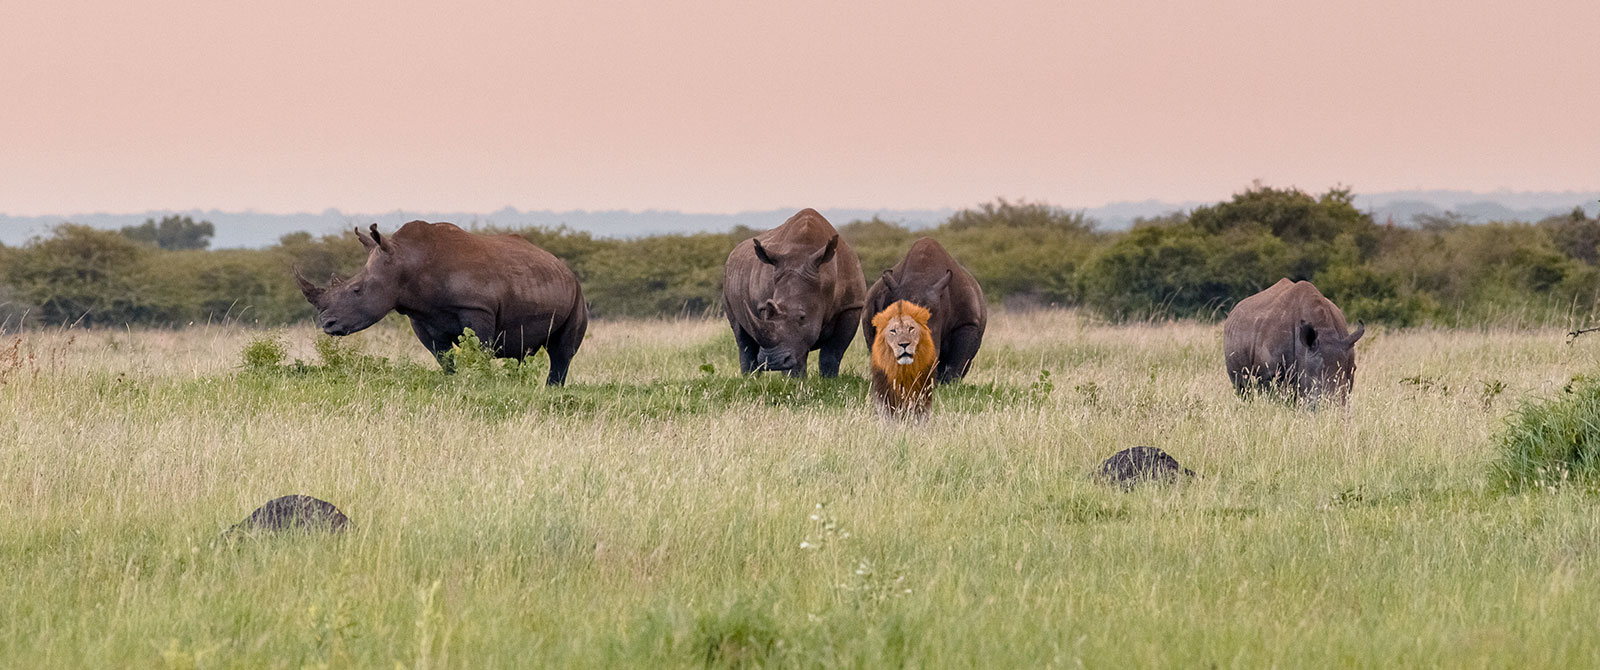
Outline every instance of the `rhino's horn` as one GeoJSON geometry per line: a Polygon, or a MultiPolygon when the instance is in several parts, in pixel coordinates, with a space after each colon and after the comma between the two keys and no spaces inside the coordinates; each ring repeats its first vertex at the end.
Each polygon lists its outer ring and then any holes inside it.
{"type": "Polygon", "coordinates": [[[305,277],[298,267],[293,269],[293,275],[299,288],[304,296],[315,305],[318,302],[326,289],[317,286],[305,277]]]}

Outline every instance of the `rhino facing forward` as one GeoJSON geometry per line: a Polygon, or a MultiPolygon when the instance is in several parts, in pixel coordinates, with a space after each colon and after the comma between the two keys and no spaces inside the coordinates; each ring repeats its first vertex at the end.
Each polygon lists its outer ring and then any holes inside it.
{"type": "Polygon", "coordinates": [[[819,373],[824,377],[837,377],[841,360],[855,334],[865,302],[866,286],[858,258],[823,216],[809,208],[800,211],[782,225],[737,245],[727,259],[722,293],[724,310],[736,339],[742,373],[779,369],[794,377],[805,377],[808,352],[819,349],[819,373]]]}
{"type": "Polygon", "coordinates": [[[296,279],[304,295],[317,310],[317,324],[329,335],[342,336],[366,329],[393,310],[409,318],[416,336],[439,360],[469,327],[503,358],[524,358],[546,347],[550,358],[549,385],[562,385],[587,328],[588,313],[577,279],[561,260],[516,235],[483,236],[470,233],[452,224],[411,221],[390,236],[383,236],[373,223],[370,234],[357,228],[356,235],[369,252],[365,267],[350,279],[336,279],[327,287],[317,287],[295,271],[296,279]]]}
{"type": "Polygon", "coordinates": [[[1239,393],[1276,388],[1290,392],[1295,399],[1314,404],[1326,397],[1344,403],[1353,385],[1356,364],[1354,346],[1364,333],[1364,324],[1349,332],[1343,312],[1308,281],[1293,282],[1285,278],[1268,288],[1239,302],[1223,323],[1224,355],[1229,378],[1239,393]]]}
{"type": "Polygon", "coordinates": [[[987,322],[987,307],[981,287],[974,277],[964,268],[935,240],[924,237],[913,243],[903,259],[879,278],[869,289],[862,325],[864,339],[870,352],[877,333],[871,318],[898,300],[905,300],[928,309],[932,313],[927,325],[938,352],[936,381],[947,384],[965,377],[980,347],[987,322]]]}

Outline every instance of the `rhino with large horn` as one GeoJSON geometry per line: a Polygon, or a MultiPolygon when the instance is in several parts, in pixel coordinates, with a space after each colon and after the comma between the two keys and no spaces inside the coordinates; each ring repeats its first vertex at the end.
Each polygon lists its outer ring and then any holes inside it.
{"type": "Polygon", "coordinates": [[[865,302],[866,284],[857,256],[822,215],[810,208],[800,211],[778,227],[738,244],[727,259],[722,292],[724,309],[735,337],[742,373],[764,370],[784,371],[791,376],[804,378],[809,351],[819,350],[818,371],[823,378],[837,376],[841,360],[855,334],[865,302]]]}
{"type": "Polygon", "coordinates": [[[329,335],[343,336],[368,328],[393,310],[409,318],[417,338],[444,364],[443,356],[469,327],[503,358],[524,358],[545,347],[550,359],[549,385],[562,385],[587,328],[588,311],[575,275],[560,259],[516,235],[477,236],[452,224],[412,221],[391,235],[383,235],[374,223],[368,231],[354,231],[369,254],[363,270],[348,279],[333,277],[327,287],[318,287],[296,270],[295,279],[305,297],[317,309],[317,324],[329,335]]]}

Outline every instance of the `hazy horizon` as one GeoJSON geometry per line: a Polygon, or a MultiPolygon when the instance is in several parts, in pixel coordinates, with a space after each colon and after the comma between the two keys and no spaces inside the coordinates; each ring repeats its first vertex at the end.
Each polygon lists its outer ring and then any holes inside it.
{"type": "MultiPolygon", "coordinates": [[[[740,225],[758,229],[778,224],[801,207],[782,207],[726,213],[667,210],[546,210],[507,207],[485,212],[454,212],[438,210],[394,210],[382,212],[347,212],[334,207],[315,212],[284,213],[188,209],[167,209],[138,212],[56,214],[26,217],[0,213],[0,244],[20,244],[33,237],[47,234],[52,227],[65,221],[101,228],[117,228],[168,215],[189,216],[217,224],[212,248],[266,247],[284,234],[302,231],[318,235],[346,231],[352,226],[376,223],[391,229],[411,220],[448,221],[468,227],[486,225],[518,228],[564,226],[603,237],[626,237],[725,231],[740,225]]],[[[1409,224],[1419,215],[1457,214],[1472,222],[1521,220],[1532,221],[1582,208],[1591,215],[1600,216],[1600,192],[1523,192],[1478,193],[1463,191],[1407,191],[1353,195],[1356,206],[1372,214],[1377,223],[1409,224]]],[[[1063,207],[1089,216],[1104,230],[1126,229],[1139,217],[1156,217],[1210,203],[1197,201],[1175,202],[1150,199],[1140,201],[1112,203],[1099,207],[1063,207]]],[[[960,208],[816,208],[837,225],[877,217],[916,229],[935,227],[960,208]]]]}

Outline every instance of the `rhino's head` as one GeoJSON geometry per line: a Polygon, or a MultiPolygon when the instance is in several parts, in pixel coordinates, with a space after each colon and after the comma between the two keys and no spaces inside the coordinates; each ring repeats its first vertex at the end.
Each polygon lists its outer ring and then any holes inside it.
{"type": "Polygon", "coordinates": [[[921,306],[926,306],[931,312],[928,327],[934,333],[942,332],[941,324],[943,315],[939,307],[946,304],[945,299],[948,288],[954,273],[947,269],[937,280],[930,284],[913,283],[904,283],[890,269],[884,271],[881,277],[889,302],[903,300],[921,306]]]}
{"type": "Polygon", "coordinates": [[[753,240],[755,253],[760,262],[773,267],[773,295],[756,308],[756,337],[759,347],[757,364],[765,369],[787,371],[791,376],[804,377],[806,356],[819,338],[833,289],[831,275],[824,272],[824,266],[834,258],[839,239],[835,233],[823,248],[780,251],[763,247],[759,240],[753,240]]]}
{"type": "Polygon", "coordinates": [[[1360,325],[1346,337],[1330,329],[1319,330],[1307,321],[1300,320],[1296,332],[1296,375],[1295,384],[1298,397],[1315,407],[1326,397],[1340,403],[1345,402],[1352,387],[1356,365],[1354,345],[1364,335],[1364,323],[1360,325]]]}
{"type": "Polygon", "coordinates": [[[393,243],[377,231],[377,224],[372,224],[370,235],[357,228],[355,233],[368,252],[367,262],[361,271],[347,280],[333,275],[327,287],[318,287],[296,270],[295,277],[301,291],[317,311],[317,324],[329,335],[342,336],[362,330],[376,323],[396,307],[399,294],[399,265],[395,258],[393,243]]]}

